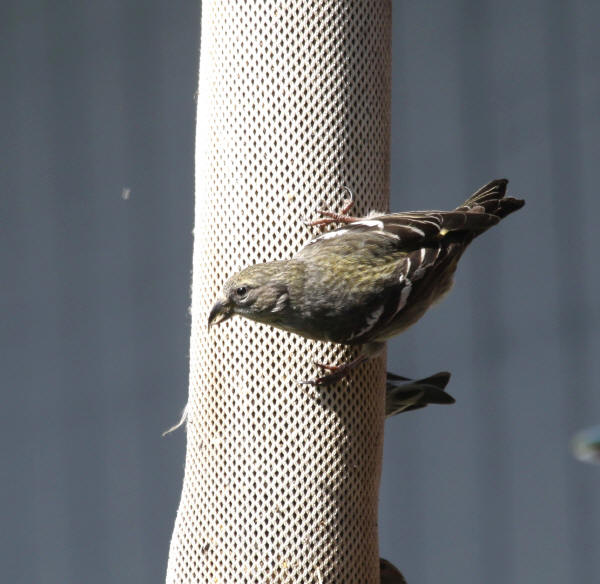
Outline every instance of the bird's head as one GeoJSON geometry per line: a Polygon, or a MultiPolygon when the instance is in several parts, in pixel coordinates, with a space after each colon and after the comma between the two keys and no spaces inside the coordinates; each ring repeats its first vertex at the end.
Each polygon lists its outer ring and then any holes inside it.
{"type": "Polygon", "coordinates": [[[223,322],[235,314],[257,321],[269,324],[275,324],[287,306],[289,298],[288,287],[285,279],[287,262],[270,262],[247,267],[227,280],[219,297],[210,312],[208,320],[209,327],[223,322]]]}

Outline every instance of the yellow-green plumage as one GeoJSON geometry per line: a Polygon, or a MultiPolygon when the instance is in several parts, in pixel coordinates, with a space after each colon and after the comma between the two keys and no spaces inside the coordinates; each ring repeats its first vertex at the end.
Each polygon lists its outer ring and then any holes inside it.
{"type": "Polygon", "coordinates": [[[428,211],[378,215],[373,214],[361,219],[348,217],[339,229],[324,234],[307,244],[294,258],[251,266],[232,276],[225,284],[222,295],[209,315],[209,324],[220,322],[235,314],[293,332],[309,338],[351,345],[364,345],[367,353],[372,354],[388,339],[414,323],[450,289],[457,263],[472,239],[524,204],[521,200],[505,197],[507,181],[501,178],[481,188],[461,206],[452,211],[428,211]]]}

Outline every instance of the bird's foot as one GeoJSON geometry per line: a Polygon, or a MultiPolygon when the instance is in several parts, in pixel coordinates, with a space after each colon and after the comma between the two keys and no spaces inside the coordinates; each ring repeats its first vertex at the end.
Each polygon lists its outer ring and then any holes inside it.
{"type": "Polygon", "coordinates": [[[314,379],[300,381],[299,383],[307,385],[330,385],[348,376],[352,370],[369,358],[367,355],[360,355],[360,356],[348,362],[341,365],[332,365],[315,362],[316,365],[329,372],[314,379]]]}
{"type": "Polygon", "coordinates": [[[325,226],[334,223],[351,223],[359,220],[359,218],[347,215],[354,204],[354,196],[352,192],[347,186],[343,188],[349,193],[350,197],[345,203],[341,211],[338,213],[326,210],[320,210],[319,213],[323,218],[318,220],[310,221],[305,221],[306,226],[325,226]]]}

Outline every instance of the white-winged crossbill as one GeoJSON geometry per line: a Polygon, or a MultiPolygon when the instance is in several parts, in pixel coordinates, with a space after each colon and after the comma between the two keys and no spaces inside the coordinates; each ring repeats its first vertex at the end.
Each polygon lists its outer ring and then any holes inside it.
{"type": "Polygon", "coordinates": [[[450,290],[458,261],[473,239],[522,206],[524,201],[506,196],[507,179],[497,179],[482,187],[460,206],[451,211],[421,211],[387,214],[371,213],[365,219],[324,213],[334,218],[315,223],[344,222],[340,228],[320,235],[305,246],[291,259],[252,265],[228,279],[209,316],[209,326],[222,322],[235,314],[313,339],[364,347],[359,357],[341,366],[324,366],[330,373],[311,382],[316,383],[331,382],[343,376],[353,367],[378,353],[388,339],[398,334],[419,320],[431,305],[438,301],[450,290]]]}

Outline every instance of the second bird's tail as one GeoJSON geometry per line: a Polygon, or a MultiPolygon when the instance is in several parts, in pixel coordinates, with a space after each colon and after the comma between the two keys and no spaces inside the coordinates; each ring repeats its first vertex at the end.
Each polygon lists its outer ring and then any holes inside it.
{"type": "Polygon", "coordinates": [[[453,397],[444,391],[451,374],[447,372],[440,372],[423,379],[415,380],[387,372],[386,393],[386,417],[390,417],[402,412],[423,408],[430,404],[453,404],[455,401],[453,397]]]}

